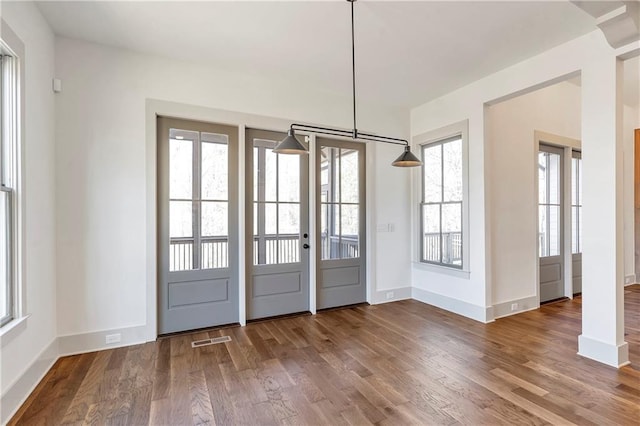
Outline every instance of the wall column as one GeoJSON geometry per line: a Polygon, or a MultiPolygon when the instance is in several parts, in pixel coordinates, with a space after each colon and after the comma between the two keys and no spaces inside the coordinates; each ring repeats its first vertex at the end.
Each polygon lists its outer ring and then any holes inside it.
{"type": "Polygon", "coordinates": [[[579,337],[579,349],[578,354],[618,368],[629,363],[628,346],[624,339],[624,308],[623,225],[622,96],[623,72],[622,63],[613,55],[594,55],[593,60],[582,69],[582,132],[583,166],[583,256],[582,333],[579,337]]]}

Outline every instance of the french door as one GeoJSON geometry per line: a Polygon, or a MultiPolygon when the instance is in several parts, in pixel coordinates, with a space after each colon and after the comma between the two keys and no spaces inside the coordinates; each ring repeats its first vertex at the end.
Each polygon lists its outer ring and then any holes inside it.
{"type": "Polygon", "coordinates": [[[539,202],[538,225],[539,273],[540,297],[540,303],[564,297],[563,246],[563,199],[563,184],[563,149],[540,144],[538,159],[538,194],[539,202]]]}
{"type": "Polygon", "coordinates": [[[237,230],[237,178],[234,172],[237,161],[237,127],[158,117],[158,237],[159,269],[158,298],[159,334],[163,334],[238,322],[238,261],[235,255],[238,251],[237,230]]]}
{"type": "Polygon", "coordinates": [[[323,309],[366,302],[365,251],[366,244],[365,237],[365,144],[320,138],[316,138],[317,217],[320,226],[316,235],[318,259],[317,290],[317,309],[323,309]]]}
{"type": "Polygon", "coordinates": [[[572,151],[571,194],[572,237],[572,283],[574,295],[582,293],[582,173],[582,160],[580,151],[572,151]]]}
{"type": "Polygon", "coordinates": [[[308,155],[287,155],[277,154],[272,151],[276,144],[285,137],[284,133],[252,129],[246,129],[246,235],[247,271],[246,276],[247,316],[249,320],[300,312],[309,311],[309,252],[310,244],[308,218],[308,155]]]}

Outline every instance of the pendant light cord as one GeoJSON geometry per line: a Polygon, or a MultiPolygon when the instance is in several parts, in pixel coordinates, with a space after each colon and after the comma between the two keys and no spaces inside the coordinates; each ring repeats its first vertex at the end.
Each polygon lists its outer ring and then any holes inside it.
{"type": "Polygon", "coordinates": [[[400,145],[404,145],[405,149],[402,155],[392,163],[393,166],[402,167],[413,167],[422,165],[422,162],[410,152],[409,142],[405,139],[396,138],[366,133],[358,133],[357,128],[356,99],[355,47],[355,33],[354,2],[357,0],[347,0],[351,5],[351,38],[352,70],[352,89],[353,111],[353,129],[349,131],[350,130],[293,123],[290,126],[288,136],[275,147],[273,153],[294,154],[308,153],[307,148],[295,138],[295,130],[301,130],[324,135],[344,137],[345,138],[350,137],[355,140],[369,141],[400,145]]]}
{"type": "Polygon", "coordinates": [[[354,19],[354,6],[355,0],[349,0],[351,4],[351,24],[352,58],[352,87],[353,109],[353,138],[356,139],[358,138],[357,128],[356,121],[356,86],[355,63],[355,42],[354,19]]]}

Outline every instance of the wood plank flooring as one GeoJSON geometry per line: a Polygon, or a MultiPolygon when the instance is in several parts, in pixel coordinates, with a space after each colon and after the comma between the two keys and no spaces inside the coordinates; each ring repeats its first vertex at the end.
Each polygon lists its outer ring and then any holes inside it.
{"type": "Polygon", "coordinates": [[[410,300],[374,306],[364,306],[324,312],[317,315],[280,319],[231,328],[161,339],[152,343],[62,358],[58,361],[9,424],[13,425],[104,424],[163,425],[267,425],[464,424],[473,425],[618,424],[639,425],[640,419],[640,285],[625,288],[626,338],[630,345],[631,365],[618,370],[577,356],[577,337],[581,331],[581,299],[556,303],[486,325],[410,300]],[[229,335],[233,342],[193,349],[190,344],[192,340],[229,335]]]}

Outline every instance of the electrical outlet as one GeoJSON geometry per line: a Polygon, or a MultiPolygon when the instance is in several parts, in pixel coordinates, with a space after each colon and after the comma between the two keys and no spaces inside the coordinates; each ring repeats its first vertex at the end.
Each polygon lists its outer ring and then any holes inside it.
{"type": "Polygon", "coordinates": [[[116,334],[106,335],[105,339],[105,343],[107,344],[111,344],[120,342],[121,340],[121,334],[119,333],[116,334]]]}
{"type": "Polygon", "coordinates": [[[387,300],[395,298],[394,297],[394,292],[392,291],[388,291],[386,294],[386,298],[387,300]]]}
{"type": "Polygon", "coordinates": [[[518,303],[512,303],[511,306],[511,311],[516,311],[518,308],[518,303]]]}

